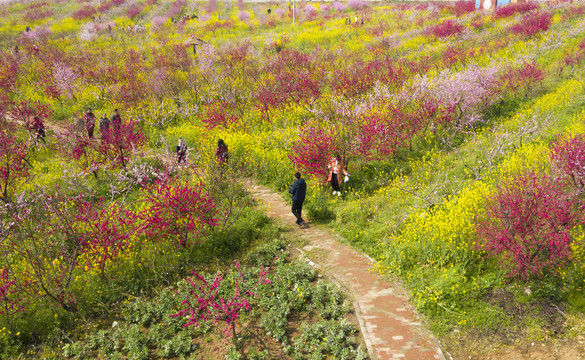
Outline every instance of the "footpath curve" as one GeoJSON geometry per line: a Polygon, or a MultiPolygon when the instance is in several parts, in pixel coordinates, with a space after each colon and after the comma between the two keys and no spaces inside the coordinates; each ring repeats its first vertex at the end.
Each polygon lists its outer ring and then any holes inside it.
{"type": "Polygon", "coordinates": [[[380,360],[391,359],[400,359],[427,360],[433,359],[446,360],[436,340],[422,325],[404,290],[396,283],[389,283],[380,276],[371,272],[373,260],[347,245],[340,243],[333,234],[317,226],[307,223],[298,230],[294,224],[295,219],[290,210],[290,206],[276,193],[265,187],[246,181],[245,185],[254,197],[262,204],[269,217],[294,227],[293,234],[305,240],[306,245],[300,250],[307,254],[315,266],[324,272],[326,276],[344,290],[352,299],[366,345],[371,358],[380,360]]]}

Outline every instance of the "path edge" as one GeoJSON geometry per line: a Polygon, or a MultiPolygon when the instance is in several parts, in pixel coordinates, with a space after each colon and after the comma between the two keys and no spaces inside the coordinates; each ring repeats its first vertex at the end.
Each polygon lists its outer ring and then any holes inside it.
{"type": "Polygon", "coordinates": [[[314,268],[318,270],[332,283],[341,290],[342,290],[344,294],[351,298],[353,308],[359,323],[362,336],[366,345],[368,356],[373,360],[378,359],[373,348],[372,342],[363,317],[360,305],[355,299],[352,293],[343,287],[334,277],[329,274],[329,272],[317,263],[310,259],[310,256],[302,249],[298,247],[292,243],[288,245],[292,247],[297,251],[302,254],[309,265],[314,268]]]}

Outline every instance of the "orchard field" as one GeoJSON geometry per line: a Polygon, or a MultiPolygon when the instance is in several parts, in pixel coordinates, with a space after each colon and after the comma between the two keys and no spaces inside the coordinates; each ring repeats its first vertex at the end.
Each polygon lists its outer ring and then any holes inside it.
{"type": "Polygon", "coordinates": [[[300,171],[310,184],[304,209],[309,222],[325,226],[376,260],[375,272],[406,284],[412,301],[448,354],[465,358],[525,344],[567,345],[583,357],[585,336],[585,243],[585,5],[577,1],[513,4],[490,11],[476,11],[473,2],[296,2],[294,21],[290,3],[174,0],[0,1],[0,358],[74,358],[147,359],[151,358],[354,359],[368,358],[351,317],[351,302],[286,248],[291,239],[285,228],[269,220],[238,180],[252,179],[286,195],[295,171],[300,171]],[[333,196],[326,182],[328,160],[341,153],[351,174],[340,196],[333,196]],[[220,137],[230,147],[228,164],[219,165],[214,154],[220,137]],[[180,137],[188,146],[187,161],[178,165],[174,149],[180,137]],[[122,120],[100,129],[99,118],[111,116],[118,108],[122,120]],[[90,132],[87,112],[90,107],[97,118],[90,132]]]}

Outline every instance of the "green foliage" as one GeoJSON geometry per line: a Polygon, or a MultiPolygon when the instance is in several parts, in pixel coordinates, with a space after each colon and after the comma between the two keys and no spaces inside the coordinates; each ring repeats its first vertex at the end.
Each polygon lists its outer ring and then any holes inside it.
{"type": "MultiPolygon", "coordinates": [[[[351,306],[344,295],[332,285],[318,278],[318,274],[302,259],[288,263],[282,241],[276,240],[262,245],[247,255],[251,265],[241,267],[242,274],[252,287],[252,291],[257,295],[252,301],[253,310],[244,320],[252,322],[259,321],[263,333],[282,344],[282,351],[287,352],[293,358],[322,358],[327,355],[348,359],[366,359],[366,355],[357,345],[354,338],[359,331],[343,318],[351,311],[351,306]],[[255,284],[254,279],[258,274],[258,264],[268,264],[273,267],[267,276],[272,282],[268,285],[255,284]],[[300,322],[303,333],[290,339],[287,332],[290,321],[298,321],[310,315],[319,317],[300,322]],[[322,344],[314,347],[314,335],[327,340],[322,344]]],[[[154,297],[132,296],[124,300],[120,317],[99,330],[88,333],[85,338],[63,347],[62,355],[71,358],[88,358],[95,357],[145,359],[154,357],[167,358],[190,356],[197,353],[198,346],[191,343],[193,338],[200,341],[222,335],[211,323],[202,323],[196,327],[183,327],[186,319],[171,317],[177,310],[190,291],[190,287],[186,280],[180,280],[173,286],[162,288],[154,297]]],[[[247,355],[251,359],[269,359],[268,350],[250,348],[247,355]]],[[[232,359],[239,359],[241,354],[233,348],[226,356],[232,359]]],[[[235,284],[229,283],[231,287],[222,289],[218,296],[229,295],[235,284]]],[[[245,327],[240,334],[243,340],[249,337],[248,332],[253,330],[245,327]]],[[[209,273],[204,276],[212,281],[215,274],[209,273]]]]}

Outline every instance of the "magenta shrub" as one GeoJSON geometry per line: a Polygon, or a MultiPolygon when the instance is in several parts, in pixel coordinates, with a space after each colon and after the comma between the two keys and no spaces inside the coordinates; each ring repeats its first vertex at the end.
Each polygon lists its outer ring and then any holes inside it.
{"type": "Polygon", "coordinates": [[[144,193],[148,195],[144,202],[148,204],[148,209],[140,215],[144,218],[144,230],[148,237],[154,240],[176,239],[177,245],[185,247],[194,244],[196,239],[204,235],[205,227],[213,227],[218,225],[216,217],[217,212],[213,198],[203,191],[202,186],[185,182],[175,179],[169,179],[155,183],[148,187],[144,193]]]}
{"type": "Polygon", "coordinates": [[[96,13],[96,9],[93,7],[89,5],[85,5],[80,9],[74,13],[73,18],[77,20],[82,20],[88,18],[92,16],[96,13]]]}
{"type": "Polygon", "coordinates": [[[449,6],[449,11],[455,15],[457,16],[461,16],[467,13],[475,11],[475,1],[470,1],[460,0],[456,2],[449,6]]]}
{"type": "Polygon", "coordinates": [[[559,138],[554,141],[552,145],[552,158],[556,166],[561,172],[562,176],[566,179],[568,184],[576,190],[578,194],[583,194],[585,191],[585,135],[581,134],[569,139],[559,138]]]}
{"type": "Polygon", "coordinates": [[[24,19],[28,21],[33,22],[53,16],[55,13],[55,11],[47,9],[46,9],[35,8],[30,10],[24,15],[24,19]]]}
{"type": "MultiPolygon", "coordinates": [[[[175,318],[184,317],[188,320],[183,327],[194,326],[198,326],[200,322],[211,322],[212,326],[222,321],[226,326],[223,331],[226,337],[232,336],[233,341],[237,344],[236,322],[243,311],[252,311],[250,300],[257,296],[249,290],[245,289],[246,281],[243,276],[239,264],[236,259],[235,264],[236,264],[237,274],[231,279],[230,283],[235,283],[235,293],[231,296],[226,296],[224,291],[222,291],[221,283],[225,279],[223,274],[218,273],[211,285],[202,275],[192,271],[193,279],[189,278],[186,279],[191,286],[190,293],[182,303],[185,307],[184,309],[175,314],[169,316],[175,318]]],[[[266,277],[271,268],[265,268],[261,266],[258,279],[255,279],[257,283],[262,285],[271,284],[270,280],[266,277]]]]}
{"type": "Polygon", "coordinates": [[[246,22],[250,20],[250,13],[247,11],[239,11],[237,15],[239,21],[246,22]]]}
{"type": "Polygon", "coordinates": [[[494,11],[494,19],[506,18],[512,16],[516,14],[522,14],[539,8],[538,4],[534,2],[525,2],[521,3],[510,4],[505,6],[497,7],[494,11]]]}
{"type": "Polygon", "coordinates": [[[568,193],[562,181],[547,175],[541,175],[530,172],[501,186],[487,204],[486,213],[479,219],[477,234],[482,248],[490,255],[502,261],[502,265],[508,270],[510,277],[526,281],[542,279],[544,277],[555,277],[571,260],[571,242],[570,229],[579,223],[583,216],[583,207],[577,202],[575,197],[568,193]]]}
{"type": "Polygon", "coordinates": [[[425,31],[428,35],[431,35],[440,38],[446,37],[458,34],[462,32],[466,28],[462,25],[458,24],[451,20],[447,20],[437,25],[427,27],[425,31]]]}
{"type": "Polygon", "coordinates": [[[29,173],[26,161],[28,155],[28,148],[25,143],[16,138],[16,128],[12,123],[4,122],[0,122],[0,199],[6,201],[14,190],[16,190],[17,182],[22,178],[27,177],[29,173]]]}
{"type": "Polygon", "coordinates": [[[540,32],[543,32],[548,30],[552,21],[552,15],[546,11],[541,13],[536,13],[529,15],[525,17],[517,24],[511,27],[510,30],[513,34],[520,35],[526,37],[532,37],[540,32]]]}
{"type": "Polygon", "coordinates": [[[331,157],[338,150],[337,145],[337,136],[333,129],[327,129],[306,125],[302,129],[298,140],[292,144],[293,153],[289,155],[290,159],[297,169],[303,173],[310,174],[325,181],[328,171],[326,165],[331,157]]]}
{"type": "Polygon", "coordinates": [[[133,18],[140,14],[144,8],[144,4],[133,4],[127,8],[126,13],[129,18],[133,18]]]}
{"type": "Polygon", "coordinates": [[[499,77],[498,82],[499,92],[503,94],[508,94],[514,96],[522,96],[526,95],[534,84],[544,81],[544,71],[540,65],[540,64],[533,62],[526,62],[518,67],[512,67],[505,70],[499,77]]]}

